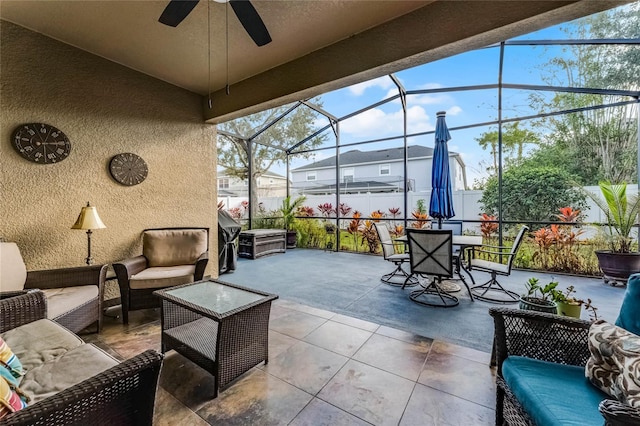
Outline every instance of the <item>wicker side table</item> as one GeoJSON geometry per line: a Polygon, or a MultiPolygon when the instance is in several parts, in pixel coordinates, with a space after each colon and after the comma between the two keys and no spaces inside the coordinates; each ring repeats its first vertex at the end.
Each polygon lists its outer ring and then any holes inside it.
{"type": "Polygon", "coordinates": [[[233,380],[261,362],[268,363],[268,330],[271,302],[279,296],[215,280],[206,280],[154,292],[162,301],[161,319],[162,325],[162,353],[172,349],[178,352],[215,376],[214,398],[233,380]]]}

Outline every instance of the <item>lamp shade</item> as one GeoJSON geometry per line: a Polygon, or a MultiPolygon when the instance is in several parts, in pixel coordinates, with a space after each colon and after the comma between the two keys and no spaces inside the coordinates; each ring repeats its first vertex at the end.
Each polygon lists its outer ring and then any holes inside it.
{"type": "Polygon", "coordinates": [[[84,230],[101,229],[106,228],[106,227],[100,218],[97,212],[96,207],[90,206],[88,202],[86,207],[82,207],[81,211],[75,223],[70,229],[80,229],[84,230]]]}

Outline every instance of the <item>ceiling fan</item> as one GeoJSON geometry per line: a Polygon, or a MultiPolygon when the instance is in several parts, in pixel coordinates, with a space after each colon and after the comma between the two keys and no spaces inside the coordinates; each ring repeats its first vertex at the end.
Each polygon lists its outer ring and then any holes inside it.
{"type": "MultiPolygon", "coordinates": [[[[253,5],[247,0],[228,0],[228,1],[241,24],[249,35],[258,46],[266,45],[272,41],[269,33],[264,23],[253,5]]],[[[159,22],[169,26],[175,27],[181,23],[189,14],[200,0],[170,0],[159,19],[159,22]]]]}

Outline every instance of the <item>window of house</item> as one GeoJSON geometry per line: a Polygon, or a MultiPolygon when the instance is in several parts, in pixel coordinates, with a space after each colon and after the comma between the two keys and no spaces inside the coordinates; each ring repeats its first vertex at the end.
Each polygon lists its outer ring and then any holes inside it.
{"type": "Polygon", "coordinates": [[[220,178],[222,179],[218,179],[218,188],[221,189],[229,189],[229,179],[227,178],[220,178]]]}
{"type": "Polygon", "coordinates": [[[355,173],[354,168],[344,168],[340,171],[342,171],[342,178],[343,182],[353,182],[354,180],[354,175],[355,173]]]}
{"type": "Polygon", "coordinates": [[[390,175],[390,164],[382,164],[380,165],[379,166],[379,175],[382,176],[386,176],[390,175]]]}
{"type": "Polygon", "coordinates": [[[306,173],[306,180],[309,181],[315,181],[317,178],[317,172],[315,171],[310,171],[306,173]]]}

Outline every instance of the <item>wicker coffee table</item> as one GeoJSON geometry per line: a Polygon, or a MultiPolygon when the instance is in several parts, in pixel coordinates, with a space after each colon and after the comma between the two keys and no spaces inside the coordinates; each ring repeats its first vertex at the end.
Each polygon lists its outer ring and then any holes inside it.
{"type": "Polygon", "coordinates": [[[175,350],[215,376],[214,398],[218,396],[219,391],[240,375],[262,362],[268,363],[268,330],[271,302],[279,296],[215,280],[206,280],[153,292],[162,299],[162,352],[175,350]]]}

